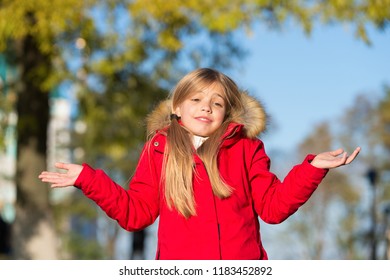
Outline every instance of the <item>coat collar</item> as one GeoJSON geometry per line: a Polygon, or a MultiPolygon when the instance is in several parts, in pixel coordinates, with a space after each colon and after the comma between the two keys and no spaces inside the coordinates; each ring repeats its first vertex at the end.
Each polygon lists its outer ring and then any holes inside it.
{"type": "MultiPolygon", "coordinates": [[[[225,134],[225,138],[233,133],[242,132],[244,136],[253,139],[257,137],[266,130],[268,117],[262,104],[260,101],[244,92],[242,92],[242,104],[243,102],[242,110],[232,112],[232,122],[225,134]]],[[[147,116],[147,130],[148,136],[151,136],[158,132],[165,134],[164,131],[170,124],[170,115],[172,111],[171,104],[171,100],[167,99],[159,103],[153,111],[147,116]]]]}

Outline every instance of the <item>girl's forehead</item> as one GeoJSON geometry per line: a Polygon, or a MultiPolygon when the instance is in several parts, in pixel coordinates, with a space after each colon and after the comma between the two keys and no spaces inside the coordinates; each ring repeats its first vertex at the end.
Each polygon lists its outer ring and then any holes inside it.
{"type": "Polygon", "coordinates": [[[201,86],[194,88],[192,92],[188,93],[191,95],[197,94],[199,93],[210,94],[215,94],[220,96],[223,98],[225,97],[225,93],[223,87],[218,83],[213,83],[211,84],[205,84],[201,86]]]}

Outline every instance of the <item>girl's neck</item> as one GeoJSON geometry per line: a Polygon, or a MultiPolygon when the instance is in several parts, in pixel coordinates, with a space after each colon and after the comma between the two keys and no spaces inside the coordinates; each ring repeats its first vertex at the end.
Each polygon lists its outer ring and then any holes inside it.
{"type": "Polygon", "coordinates": [[[205,137],[194,135],[193,136],[193,144],[196,150],[197,149],[209,138],[207,137],[205,137]]]}

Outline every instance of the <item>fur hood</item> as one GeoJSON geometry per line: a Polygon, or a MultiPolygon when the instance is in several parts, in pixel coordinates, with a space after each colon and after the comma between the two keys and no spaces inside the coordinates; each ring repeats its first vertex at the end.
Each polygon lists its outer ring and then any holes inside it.
{"type": "MultiPolygon", "coordinates": [[[[233,122],[240,124],[244,126],[243,130],[245,135],[249,138],[253,139],[257,137],[266,130],[267,123],[268,117],[265,111],[264,107],[260,101],[249,95],[245,92],[242,93],[243,110],[238,111],[232,111],[232,118],[233,122]]],[[[170,115],[172,112],[171,103],[171,99],[161,101],[156,107],[148,116],[146,120],[147,126],[147,135],[153,135],[157,131],[162,129],[166,127],[170,124],[170,115]]]]}

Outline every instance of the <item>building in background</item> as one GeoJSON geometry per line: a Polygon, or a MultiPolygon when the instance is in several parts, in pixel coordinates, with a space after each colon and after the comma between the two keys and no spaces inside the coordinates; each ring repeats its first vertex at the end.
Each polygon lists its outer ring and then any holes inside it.
{"type": "MultiPolygon", "coordinates": [[[[14,178],[16,173],[17,143],[16,127],[17,123],[17,112],[9,109],[14,107],[12,103],[16,101],[16,94],[12,86],[17,80],[18,75],[16,69],[7,64],[4,56],[0,53],[0,136],[3,143],[0,149],[0,259],[5,258],[11,254],[11,226],[15,219],[16,187],[14,178]],[[5,100],[10,104],[4,104],[5,100]]],[[[73,119],[76,105],[72,101],[73,92],[77,90],[77,85],[66,85],[60,87],[51,93],[50,103],[50,119],[48,128],[47,159],[47,169],[53,171],[55,162],[75,162],[75,158],[81,158],[83,153],[81,148],[70,149],[72,129],[79,132],[86,129],[84,124],[79,121],[74,124],[73,119]]],[[[115,259],[155,259],[157,242],[156,238],[157,232],[157,222],[146,229],[140,241],[137,235],[120,229],[115,245],[115,259]],[[135,245],[142,244],[142,246],[135,245]]],[[[96,238],[103,245],[108,242],[104,236],[105,231],[114,225],[108,222],[104,213],[99,213],[96,223],[84,224],[80,233],[86,239],[96,238]]],[[[52,203],[57,204],[77,190],[73,188],[52,189],[51,194],[52,203]]],[[[78,217],[70,217],[66,226],[70,232],[78,230],[77,223],[78,217]]]]}
{"type": "Polygon", "coordinates": [[[0,258],[7,258],[11,251],[11,240],[11,225],[15,217],[14,205],[16,200],[16,189],[13,178],[14,178],[16,170],[16,132],[17,116],[15,112],[11,110],[15,95],[15,93],[10,85],[12,85],[16,75],[16,70],[8,65],[4,56],[0,53],[0,124],[1,128],[0,135],[1,139],[0,150],[0,258]]]}
{"type": "MultiPolygon", "coordinates": [[[[0,53],[0,138],[0,220],[0,258],[6,258],[11,252],[10,242],[11,234],[11,226],[15,219],[16,187],[14,178],[16,173],[17,143],[16,127],[17,125],[17,114],[14,108],[16,97],[16,93],[13,86],[18,77],[16,68],[8,64],[4,56],[0,53]]],[[[53,92],[51,100],[51,119],[48,131],[48,167],[53,166],[55,160],[70,161],[70,151],[68,145],[70,141],[70,130],[71,120],[70,103],[66,98],[62,98],[57,92],[53,92]]],[[[52,192],[54,202],[68,193],[71,189],[69,191],[57,192],[52,192]]]]}
{"type": "MultiPolygon", "coordinates": [[[[60,90],[57,90],[52,93],[50,101],[50,119],[48,127],[47,160],[47,169],[51,171],[55,171],[55,162],[65,162],[67,163],[72,162],[72,153],[70,147],[71,140],[72,118],[71,116],[72,112],[71,103],[69,99],[61,96],[60,90]]],[[[66,196],[71,194],[75,189],[72,188],[63,188],[59,190],[55,189],[51,192],[52,203],[56,203],[66,196]]]]}

